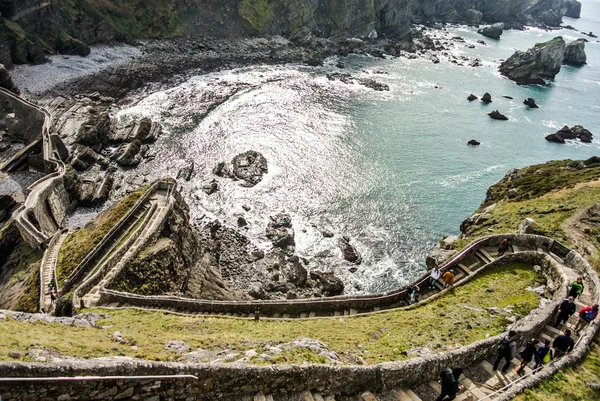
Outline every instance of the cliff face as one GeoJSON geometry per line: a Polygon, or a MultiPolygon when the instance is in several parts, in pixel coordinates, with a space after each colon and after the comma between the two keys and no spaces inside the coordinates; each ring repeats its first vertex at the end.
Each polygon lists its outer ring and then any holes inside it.
{"type": "Polygon", "coordinates": [[[261,35],[276,35],[291,36],[300,31],[321,37],[355,36],[370,38],[383,36],[404,39],[410,34],[410,22],[434,21],[456,23],[473,23],[472,14],[480,12],[482,22],[505,22],[508,27],[539,23],[556,26],[569,9],[572,14],[578,5],[576,0],[334,0],[223,0],[219,2],[204,0],[0,0],[0,64],[10,67],[15,63],[43,63],[47,53],[87,55],[91,44],[131,38],[237,38],[261,35]]]}

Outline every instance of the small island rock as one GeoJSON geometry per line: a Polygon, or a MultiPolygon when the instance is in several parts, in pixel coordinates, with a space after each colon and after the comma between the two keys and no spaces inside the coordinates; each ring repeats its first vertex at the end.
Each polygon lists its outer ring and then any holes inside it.
{"type": "Polygon", "coordinates": [[[481,145],[480,144],[480,142],[476,140],[472,139],[473,140],[468,141],[468,145],[475,146],[481,145]]]}
{"type": "Polygon", "coordinates": [[[539,108],[539,106],[538,106],[533,98],[528,98],[524,100],[523,104],[524,104],[530,108],[539,108]]]}
{"type": "Polygon", "coordinates": [[[350,242],[350,238],[344,235],[339,241],[339,246],[342,251],[343,258],[348,261],[352,263],[358,264],[362,263],[362,257],[358,251],[350,242]]]}
{"type": "Polygon", "coordinates": [[[481,102],[486,103],[491,103],[492,101],[491,96],[490,94],[486,92],[481,98],[481,102]]]}
{"type": "Polygon", "coordinates": [[[565,16],[567,17],[574,18],[580,18],[581,8],[581,4],[579,1],[575,0],[566,0],[564,4],[566,8],[565,16]]]}
{"type": "Polygon", "coordinates": [[[573,140],[574,139],[578,139],[582,142],[587,143],[592,142],[593,136],[591,132],[580,125],[576,125],[572,127],[565,126],[553,134],[548,135],[544,138],[551,142],[559,143],[560,144],[564,144],[567,139],[573,140]]]}
{"type": "Polygon", "coordinates": [[[487,114],[493,119],[500,120],[508,120],[508,117],[507,117],[499,112],[498,109],[487,114]]]}
{"type": "Polygon", "coordinates": [[[562,64],[565,45],[564,39],[560,36],[544,43],[539,43],[525,52],[517,51],[500,65],[499,70],[501,74],[514,81],[520,84],[545,84],[545,79],[553,79],[560,70],[562,64]]]}
{"type": "Polygon", "coordinates": [[[587,59],[585,51],[585,39],[578,39],[571,42],[566,45],[563,56],[563,64],[576,65],[576,66],[585,65],[587,59]]]}
{"type": "Polygon", "coordinates": [[[478,99],[478,97],[473,94],[470,94],[467,99],[467,100],[471,102],[472,101],[478,99]]]}
{"type": "Polygon", "coordinates": [[[495,39],[499,39],[502,34],[504,27],[504,23],[500,22],[501,23],[496,23],[490,26],[485,27],[478,30],[477,32],[482,35],[491,38],[495,39]]]}

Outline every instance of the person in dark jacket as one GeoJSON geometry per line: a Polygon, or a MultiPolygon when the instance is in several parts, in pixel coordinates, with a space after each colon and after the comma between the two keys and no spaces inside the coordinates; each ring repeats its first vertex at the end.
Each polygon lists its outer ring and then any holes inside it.
{"type": "Polygon", "coordinates": [[[506,238],[502,240],[497,251],[498,252],[497,256],[499,257],[503,255],[509,248],[510,244],[510,239],[506,238]]]}
{"type": "Polygon", "coordinates": [[[570,316],[572,316],[576,311],[576,305],[574,301],[574,297],[570,296],[562,302],[559,307],[557,314],[557,319],[553,327],[557,327],[562,324],[566,323],[570,316]]]}
{"type": "Polygon", "coordinates": [[[573,350],[575,342],[571,337],[571,330],[565,329],[563,335],[560,335],[555,338],[552,345],[555,351],[554,358],[558,358],[573,350]]]}
{"type": "Polygon", "coordinates": [[[575,281],[570,284],[568,288],[569,290],[567,296],[568,297],[572,296],[574,299],[581,294],[584,290],[584,286],[582,277],[577,277],[576,281],[575,281]]]}
{"type": "Polygon", "coordinates": [[[574,329],[576,334],[579,335],[580,331],[587,325],[589,324],[597,317],[600,305],[596,304],[592,306],[587,306],[583,308],[579,311],[579,319],[574,329]]]}
{"type": "Polygon", "coordinates": [[[458,392],[464,389],[464,386],[460,385],[459,382],[460,375],[463,373],[463,368],[457,367],[453,369],[447,368],[443,369],[440,373],[441,383],[441,394],[437,397],[435,401],[449,401],[455,399],[458,392]]]}
{"type": "Polygon", "coordinates": [[[527,343],[523,351],[519,352],[522,359],[520,365],[516,371],[517,374],[521,374],[526,366],[528,365],[537,353],[537,346],[539,342],[536,338],[531,338],[527,343]]]}
{"type": "Polygon", "coordinates": [[[502,368],[502,372],[506,373],[510,365],[510,361],[516,357],[517,348],[515,339],[516,333],[514,330],[511,330],[506,337],[502,339],[498,347],[497,357],[495,363],[494,361],[493,370],[495,371],[497,370],[502,359],[506,361],[502,368]]]}

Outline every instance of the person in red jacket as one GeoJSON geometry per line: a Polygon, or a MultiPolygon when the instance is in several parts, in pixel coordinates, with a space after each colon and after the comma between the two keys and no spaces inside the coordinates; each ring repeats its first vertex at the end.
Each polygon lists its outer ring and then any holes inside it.
{"type": "Polygon", "coordinates": [[[592,306],[587,306],[583,308],[579,311],[579,319],[574,329],[577,335],[579,335],[580,331],[587,325],[593,321],[598,315],[599,306],[600,305],[596,304],[592,306]]]}

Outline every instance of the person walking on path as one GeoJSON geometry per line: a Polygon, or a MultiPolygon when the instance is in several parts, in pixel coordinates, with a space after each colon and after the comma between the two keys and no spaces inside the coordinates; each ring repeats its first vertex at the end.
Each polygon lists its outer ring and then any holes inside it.
{"type": "Polygon", "coordinates": [[[435,401],[447,401],[454,400],[458,392],[463,390],[464,386],[460,385],[459,382],[460,375],[463,373],[463,368],[457,367],[453,369],[447,368],[443,369],[440,373],[441,383],[441,394],[437,397],[435,401]]]}
{"type": "Polygon", "coordinates": [[[54,292],[50,292],[51,305],[52,303],[53,305],[56,299],[56,297],[54,293],[54,292]]]}
{"type": "Polygon", "coordinates": [[[420,295],[420,288],[415,284],[409,286],[408,290],[409,298],[409,304],[411,305],[417,303],[420,295]]]}
{"type": "Polygon", "coordinates": [[[430,274],[430,289],[435,289],[435,284],[437,280],[441,277],[441,272],[437,266],[434,266],[430,274]]]}
{"type": "Polygon", "coordinates": [[[573,350],[575,343],[571,335],[571,330],[565,329],[563,334],[556,337],[553,342],[552,345],[555,351],[554,358],[559,358],[573,350]]]}
{"type": "Polygon", "coordinates": [[[578,277],[575,281],[570,284],[568,288],[568,292],[567,297],[571,297],[571,295],[574,299],[578,297],[584,290],[584,286],[582,277],[578,277]]]}
{"type": "Polygon", "coordinates": [[[590,323],[597,317],[599,308],[598,304],[591,306],[587,306],[583,308],[579,311],[579,319],[574,329],[577,336],[583,328],[590,323]]]}
{"type": "Polygon", "coordinates": [[[531,338],[527,343],[523,351],[519,352],[522,359],[520,365],[516,371],[517,374],[521,374],[526,366],[528,365],[537,353],[537,346],[539,342],[536,338],[531,338]]]}
{"type": "Polygon", "coordinates": [[[450,271],[446,271],[442,276],[442,280],[444,283],[444,287],[447,288],[453,285],[455,276],[453,270],[448,270],[450,271]]]}
{"type": "Polygon", "coordinates": [[[498,251],[497,249],[498,254],[497,256],[499,257],[503,255],[509,248],[510,244],[510,239],[506,238],[504,239],[503,239],[499,246],[498,251]]]}
{"type": "Polygon", "coordinates": [[[557,319],[553,326],[555,328],[562,324],[566,323],[569,318],[576,312],[576,305],[572,296],[569,296],[567,299],[563,300],[558,309],[557,315],[557,319]]]}
{"type": "Polygon", "coordinates": [[[498,347],[497,353],[497,357],[495,361],[493,366],[493,370],[496,371],[497,370],[502,359],[506,361],[502,368],[502,373],[506,373],[510,365],[511,360],[515,358],[517,351],[517,347],[515,339],[516,333],[514,330],[511,330],[501,341],[498,347]]]}
{"type": "Polygon", "coordinates": [[[537,369],[550,362],[553,358],[553,353],[550,347],[551,342],[548,338],[544,341],[544,345],[539,347],[537,353],[535,360],[535,364],[533,369],[535,374],[537,369]]]}

